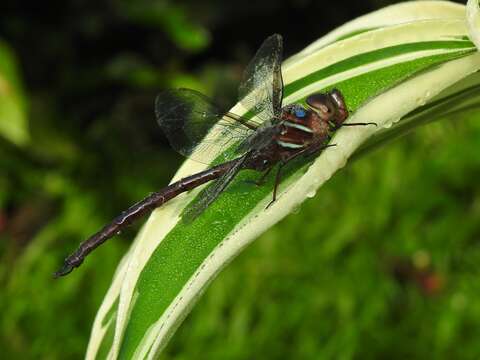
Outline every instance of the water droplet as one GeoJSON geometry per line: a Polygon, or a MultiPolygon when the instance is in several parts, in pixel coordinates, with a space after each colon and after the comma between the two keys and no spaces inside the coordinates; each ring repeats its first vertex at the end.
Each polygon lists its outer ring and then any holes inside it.
{"type": "Polygon", "coordinates": [[[306,198],[313,198],[316,194],[316,189],[313,189],[309,191],[306,196],[308,197],[306,198]]]}
{"type": "Polygon", "coordinates": [[[390,128],[393,124],[393,122],[391,121],[388,122],[383,125],[383,128],[387,128],[386,129],[390,128]]]}
{"type": "Polygon", "coordinates": [[[430,95],[430,91],[426,91],[423,95],[423,96],[417,98],[416,101],[417,105],[421,106],[425,105],[430,95]]]}
{"type": "Polygon", "coordinates": [[[300,205],[296,205],[292,210],[291,213],[294,214],[298,214],[300,212],[301,208],[301,206],[300,205]]]}

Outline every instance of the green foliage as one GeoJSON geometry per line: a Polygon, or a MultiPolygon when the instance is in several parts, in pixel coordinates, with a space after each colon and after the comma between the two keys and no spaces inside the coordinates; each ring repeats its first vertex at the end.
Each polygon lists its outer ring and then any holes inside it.
{"type": "Polygon", "coordinates": [[[4,42],[0,41],[0,135],[13,143],[20,145],[25,144],[28,140],[28,135],[26,111],[26,107],[24,97],[14,56],[9,48],[4,42]]]}
{"type": "Polygon", "coordinates": [[[133,21],[142,24],[154,26],[163,29],[168,36],[180,47],[189,51],[197,51],[201,50],[207,46],[209,42],[209,35],[206,29],[193,22],[193,16],[186,14],[189,12],[185,8],[166,1],[154,2],[147,0],[139,1],[122,1],[118,3],[121,12],[133,21]]]}

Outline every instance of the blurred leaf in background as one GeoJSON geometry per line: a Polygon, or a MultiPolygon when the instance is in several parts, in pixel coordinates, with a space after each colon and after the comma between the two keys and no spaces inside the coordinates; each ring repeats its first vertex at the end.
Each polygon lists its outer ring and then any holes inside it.
{"type": "Polygon", "coordinates": [[[12,52],[5,42],[0,41],[0,135],[17,145],[23,145],[27,142],[29,138],[26,103],[18,70],[16,61],[12,52]]]}
{"type": "Polygon", "coordinates": [[[171,41],[175,43],[179,48],[189,51],[201,51],[209,44],[210,36],[206,28],[194,22],[193,10],[166,0],[161,1],[143,0],[133,2],[124,0],[118,2],[118,10],[134,23],[160,28],[169,36],[171,41]]]}

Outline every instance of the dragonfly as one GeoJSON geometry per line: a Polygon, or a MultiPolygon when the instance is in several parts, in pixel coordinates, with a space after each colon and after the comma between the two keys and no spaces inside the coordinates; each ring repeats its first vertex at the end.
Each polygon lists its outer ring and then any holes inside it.
{"type": "Polygon", "coordinates": [[[156,97],[155,104],[156,117],[172,148],[188,158],[207,164],[217,163],[205,170],[181,179],[148,196],[126,210],[81,244],[77,250],[65,259],[62,268],[53,275],[57,277],[66,275],[81,264],[89,253],[138,219],[146,215],[179,195],[214,180],[214,183],[201,192],[198,199],[182,213],[182,218],[192,222],[224,191],[240,171],[247,169],[263,173],[255,183],[261,186],[272,169],[276,168],[272,199],[267,208],[275,202],[284,166],[297,158],[319,154],[322,150],[335,145],[329,143],[336,130],[343,126],[353,126],[376,125],[372,123],[344,123],[349,114],[342,92],[335,89],[328,92],[312,94],[306,100],[307,107],[297,103],[283,106],[283,82],[281,70],[283,43],[281,35],[275,34],[265,40],[245,70],[238,91],[239,104],[248,112],[241,116],[234,113],[221,111],[210,98],[194,90],[184,88],[167,90],[156,97]]]}

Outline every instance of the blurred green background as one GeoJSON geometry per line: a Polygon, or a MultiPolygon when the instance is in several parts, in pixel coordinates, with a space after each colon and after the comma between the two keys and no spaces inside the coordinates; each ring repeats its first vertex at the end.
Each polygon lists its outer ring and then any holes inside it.
{"type": "MultiPolygon", "coordinates": [[[[225,107],[234,103],[242,69],[266,36],[276,32],[284,35],[286,56],[294,54],[326,32],[355,17],[390,3],[382,0],[321,2],[308,0],[245,2],[202,1],[112,0],[106,2],[52,1],[25,5],[13,0],[3,0],[0,6],[0,343],[1,359],[82,359],[93,320],[119,261],[137,231],[139,224],[104,246],[68,277],[55,282],[50,275],[79,243],[130,204],[166,184],[183,160],[170,149],[153,116],[154,97],[161,89],[181,86],[199,89],[225,107]]],[[[300,359],[399,358],[474,359],[480,356],[480,185],[480,125],[478,112],[470,112],[423,128],[360,159],[340,172],[297,212],[264,234],[226,269],[211,286],[166,348],[163,359],[300,359]]]]}

